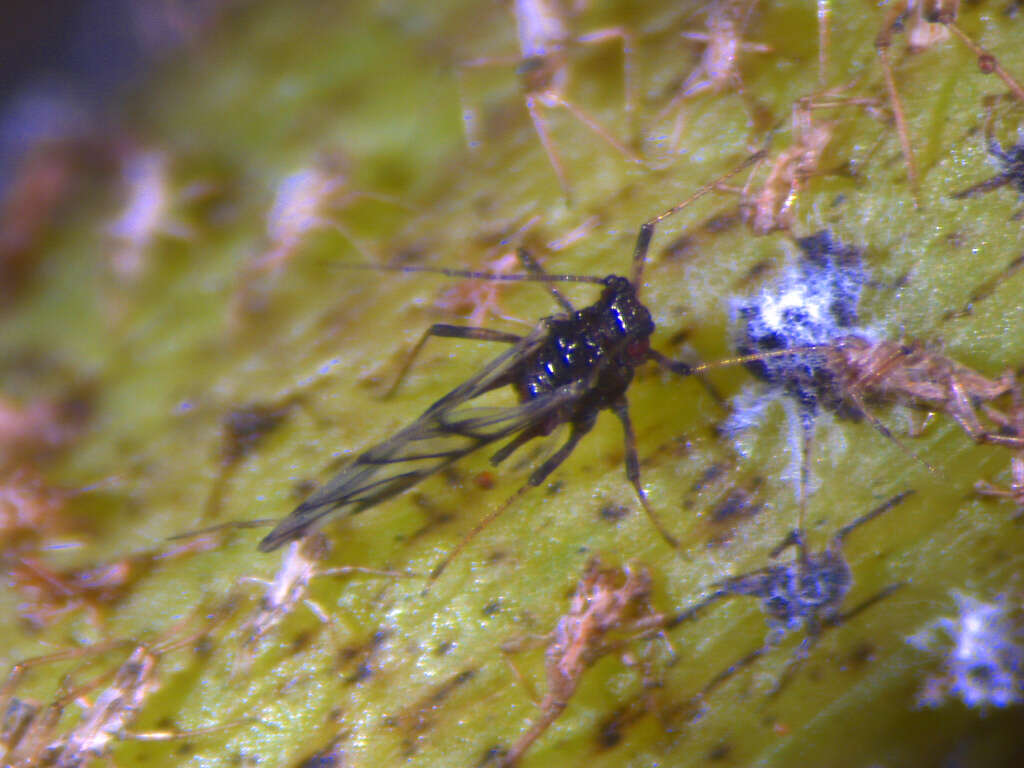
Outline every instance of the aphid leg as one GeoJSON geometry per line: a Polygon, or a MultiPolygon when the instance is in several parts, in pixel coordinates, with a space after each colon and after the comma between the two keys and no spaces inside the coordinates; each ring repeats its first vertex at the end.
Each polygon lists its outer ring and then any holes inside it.
{"type": "Polygon", "coordinates": [[[998,498],[1007,499],[1014,502],[1017,507],[1017,511],[1013,518],[1015,520],[1021,519],[1024,514],[1024,457],[1016,456],[1011,460],[1011,481],[1009,487],[1001,487],[980,479],[975,484],[974,489],[979,495],[998,498]]]}
{"type": "MultiPolygon", "coordinates": [[[[541,105],[547,108],[561,106],[593,133],[604,141],[626,159],[638,165],[643,165],[643,161],[636,153],[613,136],[597,119],[584,109],[557,93],[549,91],[540,95],[537,99],[541,105]]],[[[529,101],[534,97],[528,97],[529,101]]]]}
{"type": "Polygon", "coordinates": [[[1007,185],[1012,181],[1012,176],[1002,173],[951,195],[951,199],[961,199],[972,198],[1007,185]]]}
{"type": "MultiPolygon", "coordinates": [[[[1011,461],[1011,480],[1008,487],[1000,487],[982,480],[975,483],[974,490],[981,495],[1008,499],[1016,503],[1017,512],[1012,519],[1020,519],[1024,514],[1024,445],[1017,446],[1018,452],[1011,461]]],[[[999,434],[1010,433],[1019,439],[1024,438],[1024,396],[1019,385],[1014,383],[1011,389],[1012,397],[1011,416],[1007,416],[989,406],[985,406],[986,414],[997,425],[999,434]]]]}
{"type": "Polygon", "coordinates": [[[673,548],[679,548],[679,540],[670,534],[653,510],[641,483],[638,455],[637,455],[635,434],[631,422],[627,400],[623,397],[619,402],[613,404],[612,408],[622,425],[624,437],[624,447],[626,471],[627,477],[632,485],[641,504],[651,523],[669,546],[673,548]]]}
{"type": "Polygon", "coordinates": [[[695,703],[702,703],[719,687],[763,656],[775,648],[774,644],[766,643],[750,652],[716,674],[691,700],[695,703]]]}
{"type": "Polygon", "coordinates": [[[108,650],[134,644],[130,640],[120,639],[67,649],[50,654],[28,658],[14,664],[9,671],[7,678],[0,686],[0,711],[6,711],[14,691],[25,674],[34,667],[62,661],[68,661],[85,656],[97,656],[108,650]]]}
{"type": "Polygon", "coordinates": [[[570,427],[570,434],[563,445],[532,472],[528,480],[528,485],[534,487],[541,485],[549,475],[565,461],[575,448],[579,442],[593,427],[596,419],[591,418],[583,422],[573,422],[570,427]]]}
{"type": "MultiPolygon", "coordinates": [[[[890,585],[864,601],[849,611],[827,619],[823,622],[819,622],[817,616],[809,617],[806,630],[807,634],[789,658],[783,671],[767,694],[767,700],[775,699],[795,676],[817,642],[825,628],[833,628],[845,623],[867,609],[889,596],[904,584],[901,583],[890,585]]],[[[766,648],[772,647],[768,644],[766,648]]]]}
{"type": "MultiPolygon", "coordinates": [[[[502,650],[503,652],[502,657],[519,686],[530,700],[537,708],[541,708],[542,704],[542,699],[538,696],[536,691],[519,669],[509,654],[510,652],[503,646],[502,650]]],[[[550,639],[546,635],[543,639],[550,639]]]]}
{"type": "Polygon", "coordinates": [[[893,433],[868,407],[862,395],[855,390],[850,392],[849,396],[865,419],[881,434],[902,450],[910,455],[931,473],[937,476],[943,475],[935,466],[926,460],[915,450],[893,433]]]}
{"type": "MultiPolygon", "coordinates": [[[[520,247],[516,252],[518,258],[530,274],[540,277],[545,277],[547,273],[526,248],[520,247]]],[[[548,282],[547,285],[549,292],[554,299],[567,313],[571,314],[576,311],[571,302],[555,287],[553,283],[548,282]]]]}
{"type": "Polygon", "coordinates": [[[766,694],[766,702],[776,698],[795,676],[820,637],[822,629],[816,615],[811,614],[806,621],[806,634],[797,647],[790,656],[782,672],[766,694]]]}
{"type": "MultiPolygon", "coordinates": [[[[953,375],[949,380],[951,403],[948,413],[968,434],[975,441],[981,443],[999,445],[1013,449],[1024,449],[1024,436],[1018,428],[1011,428],[1012,434],[1004,434],[1000,431],[986,430],[982,425],[968,393],[957,376],[953,375]]],[[[1017,385],[1010,372],[1002,378],[1003,391],[995,393],[995,397],[1011,392],[1015,392],[1015,408],[1021,408],[1020,396],[1017,391],[1017,385]]]]}
{"type": "MultiPolygon", "coordinates": [[[[800,412],[801,430],[801,452],[800,463],[798,511],[798,529],[802,531],[805,524],[807,499],[809,486],[811,453],[813,446],[813,440],[815,428],[815,413],[811,408],[803,407],[800,412]]],[[[801,550],[801,558],[805,559],[806,555],[805,546],[801,550]]]]}
{"type": "Polygon", "coordinates": [[[395,394],[428,339],[433,336],[448,338],[457,338],[481,341],[514,344],[521,340],[521,336],[486,328],[459,326],[444,324],[434,324],[423,334],[411,351],[393,383],[385,393],[383,397],[388,398],[395,394]]]}
{"type": "MultiPolygon", "coordinates": [[[[713,592],[707,597],[701,600],[672,617],[668,619],[664,623],[664,629],[670,629],[695,618],[699,612],[708,606],[733,593],[727,586],[719,585],[720,587],[713,592]]],[[[727,580],[724,584],[728,584],[731,580],[727,580]]]]}
{"type": "MultiPolygon", "coordinates": [[[[527,482],[523,485],[510,497],[498,507],[493,510],[469,532],[429,575],[427,589],[443,572],[448,565],[465,547],[475,537],[502,514],[531,487],[539,486],[572,452],[582,437],[592,429],[595,419],[591,418],[588,422],[573,422],[570,426],[570,434],[563,445],[531,474],[527,482]]],[[[498,463],[509,455],[517,447],[536,435],[529,432],[522,432],[490,458],[493,463],[498,463]]]]}
{"type": "Polygon", "coordinates": [[[577,37],[574,42],[581,45],[594,45],[609,42],[617,42],[621,45],[623,64],[623,84],[625,108],[628,120],[632,121],[635,108],[635,100],[633,90],[633,43],[631,34],[623,27],[611,27],[599,29],[577,37]]]}
{"type": "Polygon", "coordinates": [[[889,54],[892,42],[893,30],[907,10],[907,2],[897,2],[887,15],[884,25],[875,40],[876,51],[880,61],[900,142],[907,173],[916,207],[920,207],[919,196],[918,173],[910,140],[909,131],[902,101],[897,88],[889,54]]]}
{"type": "Polygon", "coordinates": [[[954,21],[953,14],[946,11],[941,11],[928,21],[942,24],[956,35],[977,57],[979,68],[983,74],[996,74],[1016,97],[1019,101],[1024,102],[1024,87],[1000,65],[996,57],[978,44],[961,29],[954,21]]]}
{"type": "Polygon", "coordinates": [[[527,483],[520,487],[517,491],[498,507],[493,510],[470,531],[445,557],[433,570],[428,577],[428,582],[423,592],[425,594],[450,563],[465,547],[472,539],[491,523],[499,517],[532,486],[527,483]]]}

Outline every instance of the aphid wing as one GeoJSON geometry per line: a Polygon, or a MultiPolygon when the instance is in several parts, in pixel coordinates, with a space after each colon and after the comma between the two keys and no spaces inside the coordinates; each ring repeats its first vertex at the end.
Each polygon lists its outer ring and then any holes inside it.
{"type": "Polygon", "coordinates": [[[546,338],[546,328],[540,324],[530,335],[522,339],[486,365],[481,370],[430,406],[423,415],[440,413],[468,402],[481,395],[510,383],[509,375],[513,369],[525,359],[531,356],[546,338]]]}
{"type": "Polygon", "coordinates": [[[288,541],[304,536],[327,515],[338,512],[357,513],[400,493],[473,451],[538,423],[576,399],[586,384],[578,382],[555,390],[546,396],[508,407],[481,407],[466,405],[475,397],[508,383],[507,372],[521,359],[523,346],[531,339],[525,339],[511,350],[493,361],[478,374],[435,403],[414,422],[383,442],[367,450],[304,501],[260,543],[260,551],[272,551],[288,541]]]}

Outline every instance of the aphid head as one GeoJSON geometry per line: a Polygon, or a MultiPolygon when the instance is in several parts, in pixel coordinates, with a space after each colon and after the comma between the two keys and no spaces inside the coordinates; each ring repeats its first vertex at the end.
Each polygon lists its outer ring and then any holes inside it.
{"type": "MultiPolygon", "coordinates": [[[[603,280],[604,288],[599,304],[607,309],[616,321],[618,335],[629,337],[645,341],[654,331],[654,323],[649,310],[642,303],[636,293],[635,287],[627,278],[616,275],[610,275],[603,280]]],[[[646,345],[643,350],[637,349],[640,359],[646,359],[646,345]]]]}

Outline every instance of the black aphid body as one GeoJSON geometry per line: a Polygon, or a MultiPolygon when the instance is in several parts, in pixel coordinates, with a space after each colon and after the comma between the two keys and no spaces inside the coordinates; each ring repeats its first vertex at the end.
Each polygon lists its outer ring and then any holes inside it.
{"type": "MultiPolygon", "coordinates": [[[[736,304],[733,310],[741,322],[736,344],[739,355],[749,355],[810,346],[825,345],[855,332],[857,321],[857,306],[866,277],[858,249],[843,244],[825,229],[796,241],[803,253],[795,269],[756,296],[747,298],[736,304]]],[[[841,385],[827,365],[825,353],[812,350],[798,354],[763,358],[745,364],[754,375],[780,388],[797,399],[805,413],[813,415],[821,406],[844,417],[856,418],[860,415],[849,407],[841,385]]]]}
{"type": "Polygon", "coordinates": [[[649,346],[655,326],[650,312],[638,297],[648,250],[657,224],[681,210],[760,157],[756,155],[641,226],[634,249],[630,277],[610,276],[548,275],[524,248],[516,251],[530,275],[500,275],[452,269],[393,267],[400,271],[432,271],[458,278],[544,281],[564,312],[545,318],[525,337],[486,328],[434,324],[422,337],[399,376],[399,382],[425,341],[434,336],[510,344],[509,348],[425,410],[413,423],[358,456],[301,504],[259,543],[259,550],[268,552],[309,533],[331,515],[359,513],[399,494],[469,454],[503,439],[511,438],[490,457],[493,465],[501,462],[526,443],[565,424],[570,430],[565,443],[538,466],[519,490],[478,524],[431,574],[434,579],[469,540],[506,510],[528,488],[540,485],[569,456],[603,410],[611,410],[622,424],[626,475],[648,517],[668,544],[679,545],[655,516],[641,483],[640,468],[626,394],[637,367],[648,360],[674,373],[687,376],[694,372],[691,365],[668,358],[649,346]],[[556,281],[602,285],[601,295],[593,304],[578,310],[555,287],[556,281]],[[511,407],[481,407],[477,398],[504,387],[511,387],[519,402],[511,407]]]}
{"type": "Polygon", "coordinates": [[[548,333],[547,338],[531,356],[524,359],[511,374],[519,397],[524,401],[548,394],[563,386],[594,376],[585,393],[573,403],[571,414],[562,414],[550,428],[566,421],[586,423],[593,421],[599,411],[609,407],[624,395],[633,378],[636,367],[648,359],[649,339],[655,328],[650,312],[640,301],[631,282],[624,277],[612,275],[605,278],[602,294],[595,303],[573,313],[551,316],[543,321],[548,333]]]}
{"type": "MultiPolygon", "coordinates": [[[[657,355],[649,345],[655,326],[649,310],[640,301],[633,280],[613,275],[589,281],[603,286],[595,303],[577,310],[559,294],[555,295],[567,311],[542,319],[532,334],[525,337],[501,337],[515,346],[489,363],[476,375],[432,404],[417,420],[386,441],[366,451],[303,503],[259,545],[266,552],[308,532],[313,523],[334,509],[346,506],[355,514],[397,494],[479,448],[505,438],[511,438],[490,457],[496,466],[531,439],[549,434],[564,423],[571,428],[567,443],[532,472],[526,485],[537,486],[569,455],[575,445],[594,425],[601,410],[613,410],[623,423],[627,444],[626,472],[647,512],[651,514],[642,491],[625,396],[637,367],[650,359],[678,373],[689,373],[689,366],[657,355]],[[476,409],[471,402],[482,394],[511,385],[520,404],[506,409],[476,409]]],[[[458,327],[440,326],[437,335],[459,335],[458,327]]],[[[659,527],[667,541],[671,538],[659,527]]]]}

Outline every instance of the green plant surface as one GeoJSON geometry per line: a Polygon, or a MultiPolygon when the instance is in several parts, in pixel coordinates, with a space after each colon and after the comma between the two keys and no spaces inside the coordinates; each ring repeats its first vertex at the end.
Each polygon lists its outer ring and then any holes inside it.
{"type": "MultiPolygon", "coordinates": [[[[620,136],[631,135],[647,166],[632,165],[563,113],[549,120],[574,193],[568,206],[525,111],[513,67],[456,73],[455,61],[516,53],[513,18],[499,3],[254,3],[145,83],[124,106],[121,119],[142,146],[167,153],[172,214],[191,227],[187,239],[156,236],[145,245],[145,272],[132,284],[112,278],[107,226],[124,197],[115,177],[89,187],[46,237],[33,287],[0,318],[0,356],[9,361],[39,352],[90,381],[96,398],[88,430],[44,471],[55,486],[105,485],[66,502],[83,525],[78,547],[41,553],[54,568],[94,564],[169,545],[168,536],[229,519],[281,518],[341,462],[391,435],[497,354],[481,342],[433,339],[396,395],[383,397],[407,353],[430,323],[461,320],[437,304],[457,284],[440,276],[345,270],[335,265],[369,259],[483,269],[529,219],[537,219],[524,239],[550,271],[581,274],[627,273],[638,226],[743,161],[772,134],[768,161],[789,144],[791,104],[819,88],[814,4],[780,1],[752,12],[745,36],[774,50],[742,57],[743,85],[771,120],[751,127],[742,99],[729,90],[688,101],[679,153],[666,145],[672,117],[655,118],[699,59],[701,47],[678,34],[705,25],[697,3],[595,3],[573,23],[580,31],[620,24],[633,32],[638,106],[630,128],[623,108],[622,57],[614,44],[572,52],[570,96],[620,136]],[[279,275],[262,283],[266,305],[256,313],[237,311],[246,264],[267,251],[266,217],[281,179],[325,156],[343,157],[353,189],[392,195],[401,205],[365,198],[330,214],[371,251],[328,227],[308,233],[279,275]],[[225,479],[218,517],[203,516],[222,467],[222,419],[241,404],[282,402],[296,391],[303,397],[225,479]],[[481,144],[468,150],[460,116],[470,106],[480,115],[481,144]],[[214,203],[196,204],[183,189],[198,180],[214,187],[214,203]],[[543,246],[586,223],[586,235],[558,251],[543,246]]],[[[337,739],[348,766],[475,766],[519,737],[538,713],[500,651],[505,642],[551,630],[590,558],[651,569],[654,607],[669,614],[697,601],[715,580],[759,567],[796,522],[793,426],[780,399],[767,405],[762,422],[734,440],[719,431],[729,413],[697,383],[649,368],[640,371],[629,393],[646,492],[681,548],[668,548],[642,513],[625,477],[620,424],[607,413],[562,468],[474,539],[425,595],[423,578],[333,577],[314,581],[309,594],[332,617],[329,631],[302,607],[260,641],[250,670],[234,677],[247,618],[259,610],[260,588],[243,577],[273,578],[282,555],[256,552],[262,530],[233,531],[216,550],[158,562],[94,621],[81,609],[40,630],[25,623],[26,599],[12,584],[0,597],[4,663],[97,639],[156,635],[195,610],[240,595],[236,611],[212,631],[204,654],[175,650],[160,669],[163,686],[144,706],[136,728],[237,726],[182,742],[118,743],[111,758],[120,766],[292,766],[337,739]],[[756,514],[718,520],[715,514],[733,489],[748,489],[756,514]]],[[[713,675],[764,641],[766,622],[752,599],[728,599],[670,634],[675,660],[660,641],[637,641],[632,667],[609,655],[588,672],[565,713],[525,756],[525,766],[776,765],[861,766],[1008,765],[1019,752],[1020,709],[982,714],[955,703],[917,710],[914,695],[939,663],[904,640],[953,608],[952,588],[986,599],[1019,589],[1024,534],[1011,505],[973,496],[976,479],[1008,483],[1009,451],[975,444],[943,415],[912,437],[903,410],[880,406],[878,417],[938,470],[934,473],[867,424],[821,418],[814,446],[807,535],[817,549],[840,527],[904,488],[918,493],[850,537],[851,606],[895,582],[903,588],[821,640],[792,682],[770,702],[766,694],[799,641],[793,637],[714,693],[697,719],[687,702],[713,675]]],[[[837,122],[833,140],[795,202],[793,235],[827,229],[863,250],[872,281],[860,308],[862,321],[883,335],[941,342],[944,353],[992,377],[1024,361],[1019,274],[998,279],[1020,252],[1019,198],[1010,187],[964,201],[950,195],[993,174],[983,139],[986,99],[1005,90],[955,38],[910,55],[899,34],[891,52],[921,176],[918,207],[908,184],[874,43],[887,8],[834,2],[827,82],[878,102],[878,109],[841,108],[814,117],[837,122]],[[969,313],[946,319],[992,280],[995,287],[969,313]]],[[[756,236],[737,218],[735,196],[713,192],[658,226],[642,293],[657,323],[653,346],[668,355],[718,360],[733,353],[729,301],[767,285],[797,254],[789,233],[756,236]]],[[[485,514],[518,488],[552,440],[491,470],[484,452],[385,504],[324,528],[333,547],[329,562],[428,573],[485,514]]],[[[1024,20],[991,1],[962,8],[960,24],[1022,78],[1024,20]]],[[[485,323],[517,332],[556,310],[542,286],[502,286],[499,314],[485,323]]],[[[708,374],[729,403],[765,388],[737,366],[708,374]]],[[[66,665],[49,665],[28,679],[19,694],[48,702],[66,665]]],[[[1023,105],[995,100],[995,132],[1005,142],[1015,137],[1023,105]]],[[[542,649],[514,657],[534,692],[544,693],[542,649]]],[[[7,365],[0,390],[25,394],[28,373],[7,365]]],[[[591,286],[565,289],[579,305],[591,301],[591,286]]]]}

